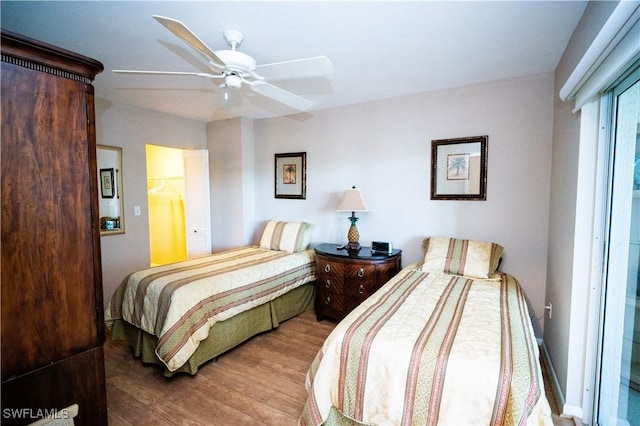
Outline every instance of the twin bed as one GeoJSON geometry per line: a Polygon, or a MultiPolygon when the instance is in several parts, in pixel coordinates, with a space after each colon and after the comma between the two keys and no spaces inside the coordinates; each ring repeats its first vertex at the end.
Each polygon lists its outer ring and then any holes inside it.
{"type": "MultiPolygon", "coordinates": [[[[552,424],[549,405],[545,397],[537,346],[523,292],[516,279],[496,270],[503,250],[498,244],[446,238],[430,238],[425,241],[425,259],[405,268],[340,322],[327,339],[310,367],[306,381],[308,397],[300,419],[300,425],[377,424],[382,425],[443,424],[552,424]]],[[[181,371],[194,374],[201,364],[260,332],[265,331],[313,306],[315,272],[313,251],[307,249],[310,226],[302,223],[269,222],[258,247],[246,247],[163,267],[152,268],[132,274],[119,288],[112,299],[108,319],[113,338],[126,338],[143,361],[165,365],[165,376],[181,371]],[[280,244],[294,239],[298,243],[280,244]]]]}
{"type": "Polygon", "coordinates": [[[408,266],[348,315],[330,334],[312,364],[306,379],[308,398],[300,420],[301,425],[369,424],[384,425],[499,425],[508,424],[551,425],[550,408],[545,396],[536,342],[522,289],[514,277],[496,271],[502,251],[498,244],[446,238],[430,238],[425,241],[426,252],[424,260],[408,266]]]}
{"type": "Polygon", "coordinates": [[[243,247],[168,265],[153,267],[130,274],[116,290],[106,311],[106,321],[113,339],[127,339],[132,346],[136,357],[141,357],[143,362],[164,365],[164,375],[170,376],[177,372],[196,373],[199,366],[257,334],[278,326],[279,322],[289,319],[312,307],[314,302],[315,258],[313,250],[307,250],[312,226],[303,222],[271,222],[267,224],[258,246],[243,247]]]}

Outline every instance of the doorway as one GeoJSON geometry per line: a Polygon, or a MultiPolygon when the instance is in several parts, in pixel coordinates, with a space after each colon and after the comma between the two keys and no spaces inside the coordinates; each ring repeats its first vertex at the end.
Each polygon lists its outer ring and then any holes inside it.
{"type": "Polygon", "coordinates": [[[615,424],[622,425],[640,425],[640,68],[633,73],[613,89],[609,99],[613,102],[612,113],[611,152],[609,164],[609,180],[606,236],[607,242],[605,249],[604,300],[602,305],[600,347],[601,355],[598,382],[597,423],[603,425],[615,424]]]}
{"type": "Polygon", "coordinates": [[[209,170],[209,150],[186,150],[146,144],[147,179],[150,241],[150,265],[155,266],[211,254],[211,224],[209,170]]]}
{"type": "Polygon", "coordinates": [[[146,149],[148,206],[149,221],[150,261],[151,266],[163,265],[187,259],[187,249],[184,170],[183,163],[183,150],[147,144],[146,149]]]}

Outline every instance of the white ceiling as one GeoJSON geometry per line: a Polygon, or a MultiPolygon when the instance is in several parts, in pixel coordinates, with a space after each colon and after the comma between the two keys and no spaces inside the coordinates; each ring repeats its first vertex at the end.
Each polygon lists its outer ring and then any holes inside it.
{"type": "Polygon", "coordinates": [[[40,2],[3,0],[1,4],[1,27],[100,60],[106,70],[95,79],[96,96],[111,101],[126,103],[205,122],[234,117],[262,118],[290,114],[296,111],[242,88],[243,95],[224,107],[219,82],[190,76],[149,76],[114,74],[111,69],[132,69],[201,72],[209,71],[203,58],[151,17],[155,14],[173,18],[182,22],[213,50],[227,49],[222,33],[227,29],[239,29],[246,37],[239,50],[252,56],[260,64],[324,55],[332,61],[336,72],[326,77],[281,81],[273,83],[315,102],[311,110],[327,108],[551,71],[555,68],[586,5],[586,1],[350,1],[283,1],[194,1],[48,1],[40,2]]]}

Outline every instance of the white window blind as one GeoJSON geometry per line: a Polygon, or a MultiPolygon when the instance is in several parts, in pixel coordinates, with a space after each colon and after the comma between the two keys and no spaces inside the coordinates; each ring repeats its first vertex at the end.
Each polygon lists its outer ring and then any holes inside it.
{"type": "Polygon", "coordinates": [[[623,71],[627,69],[628,65],[640,57],[640,1],[620,1],[618,5],[593,41],[559,93],[561,100],[575,99],[574,111],[580,110],[583,106],[601,92],[613,84],[623,71]]]}

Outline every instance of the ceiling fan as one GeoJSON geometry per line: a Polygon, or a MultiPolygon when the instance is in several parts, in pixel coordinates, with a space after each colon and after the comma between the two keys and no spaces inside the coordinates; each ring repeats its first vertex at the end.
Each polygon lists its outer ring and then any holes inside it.
{"type": "Polygon", "coordinates": [[[244,38],[243,32],[235,30],[224,30],[224,37],[230,49],[213,51],[181,22],[170,18],[153,15],[156,20],[198,52],[207,60],[212,73],[159,71],[125,70],[112,70],[117,73],[138,74],[187,75],[223,80],[218,86],[225,91],[225,99],[228,99],[228,90],[240,89],[245,84],[257,93],[298,110],[307,110],[313,105],[312,101],[268,83],[267,81],[313,77],[331,74],[334,70],[332,63],[326,56],[320,56],[288,61],[257,65],[255,60],[250,56],[238,50],[244,38]]]}

